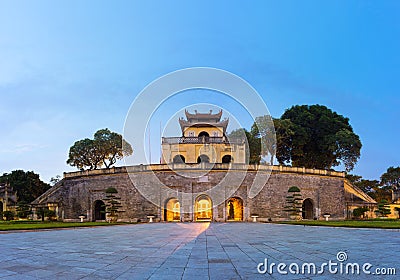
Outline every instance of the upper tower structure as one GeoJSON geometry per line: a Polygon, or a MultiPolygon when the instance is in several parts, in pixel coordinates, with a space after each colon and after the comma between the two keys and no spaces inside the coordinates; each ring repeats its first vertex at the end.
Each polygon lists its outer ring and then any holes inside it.
{"type": "Polygon", "coordinates": [[[229,139],[226,135],[227,128],[229,121],[228,117],[221,120],[222,114],[222,110],[213,114],[212,109],[207,113],[199,113],[196,109],[193,114],[185,110],[186,119],[180,117],[179,122],[182,133],[182,137],[162,137],[162,156],[161,163],[199,163],[203,162],[220,163],[245,163],[245,144],[246,142],[244,138],[229,139]]]}
{"type": "Polygon", "coordinates": [[[221,122],[222,110],[215,114],[212,114],[212,110],[209,111],[209,113],[198,113],[196,109],[194,115],[185,110],[186,120],[184,118],[180,118],[179,121],[181,128],[182,132],[182,136],[187,137],[199,137],[203,136],[210,137],[221,137],[225,136],[227,125],[228,127],[229,120],[230,119],[226,118],[221,122]],[[199,134],[203,132],[202,136],[199,134]]]}

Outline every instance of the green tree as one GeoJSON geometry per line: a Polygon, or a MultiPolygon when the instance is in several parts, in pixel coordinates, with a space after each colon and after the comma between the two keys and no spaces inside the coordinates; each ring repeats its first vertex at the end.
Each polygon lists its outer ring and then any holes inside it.
{"type": "Polygon", "coordinates": [[[287,163],[291,162],[293,166],[304,166],[308,168],[312,168],[329,169],[343,163],[347,171],[352,170],[360,156],[360,152],[362,145],[358,135],[354,133],[348,119],[342,116],[322,105],[296,105],[285,111],[281,117],[281,121],[287,119],[291,121],[294,134],[291,141],[292,144],[290,154],[285,157],[287,163]]]}
{"type": "Polygon", "coordinates": [[[31,202],[50,188],[50,185],[40,180],[39,175],[31,171],[16,170],[9,173],[4,173],[0,178],[0,183],[4,183],[4,184],[8,183],[9,185],[17,195],[17,202],[24,203],[26,204],[31,202]]]}
{"type": "Polygon", "coordinates": [[[386,200],[391,200],[392,194],[390,188],[381,185],[381,183],[377,180],[370,180],[364,179],[360,176],[357,175],[347,174],[346,177],[351,182],[372,198],[377,201],[386,200]]]}
{"type": "Polygon", "coordinates": [[[255,135],[254,134],[249,132],[245,129],[244,128],[240,128],[240,129],[233,130],[228,136],[228,138],[241,138],[246,137],[247,142],[246,147],[246,158],[248,158],[250,164],[258,164],[260,163],[261,155],[260,157],[261,151],[261,143],[259,138],[255,137],[255,135]]]}
{"type": "Polygon", "coordinates": [[[302,202],[301,193],[300,189],[296,186],[293,186],[288,189],[288,194],[286,197],[286,205],[284,211],[288,212],[292,219],[299,219],[302,211],[302,202]]]}
{"type": "Polygon", "coordinates": [[[274,119],[274,124],[276,136],[276,158],[280,164],[284,164],[290,162],[293,146],[293,138],[295,134],[295,129],[293,123],[288,119],[274,119]]]}
{"type": "Polygon", "coordinates": [[[82,140],[76,141],[69,151],[69,157],[66,163],[72,165],[70,166],[75,166],[79,169],[83,170],[87,166],[89,170],[93,170],[99,168],[102,164],[102,157],[101,150],[98,144],[94,140],[86,138],[82,140]]]}
{"type": "Polygon", "coordinates": [[[29,205],[23,202],[18,202],[16,210],[18,218],[22,218],[24,219],[26,218],[32,213],[31,208],[29,205]]]}
{"type": "Polygon", "coordinates": [[[6,219],[4,220],[9,221],[13,220],[15,216],[14,212],[10,211],[5,211],[2,213],[3,219],[6,219]]]}
{"type": "Polygon", "coordinates": [[[131,145],[123,139],[122,135],[117,133],[113,132],[106,128],[107,129],[102,129],[97,131],[94,135],[94,140],[100,148],[101,153],[102,161],[106,168],[110,168],[117,160],[121,159],[125,156],[130,156],[133,152],[131,145]]]}
{"type": "Polygon", "coordinates": [[[86,168],[92,170],[100,168],[104,165],[106,168],[110,168],[118,159],[121,159],[125,156],[130,156],[133,152],[131,145],[123,139],[123,137],[119,134],[106,129],[100,129],[94,135],[94,139],[89,139],[87,138],[82,140],[76,141],[69,151],[69,156],[67,163],[82,170],[86,168]]]}
{"type": "Polygon", "coordinates": [[[116,222],[118,218],[118,213],[123,212],[119,209],[122,207],[120,202],[121,198],[117,196],[118,192],[116,188],[110,187],[105,190],[106,199],[105,197],[104,199],[106,206],[106,212],[108,216],[110,222],[116,222]]]}
{"type": "Polygon", "coordinates": [[[369,211],[367,207],[358,207],[353,210],[353,215],[355,218],[359,218],[364,217],[364,214],[369,211]]]}
{"type": "Polygon", "coordinates": [[[277,147],[276,144],[276,139],[275,134],[274,123],[270,115],[265,115],[263,116],[256,117],[255,121],[251,128],[250,133],[253,138],[257,140],[257,148],[259,151],[258,155],[261,159],[258,161],[265,162],[269,162],[272,166],[275,156],[277,147]]]}
{"type": "Polygon", "coordinates": [[[62,180],[62,177],[59,175],[58,175],[54,177],[51,177],[50,181],[50,185],[53,186],[58,183],[58,182],[62,180]]]}
{"type": "Polygon", "coordinates": [[[39,218],[43,221],[45,221],[46,216],[50,221],[52,221],[56,220],[56,215],[55,211],[51,210],[50,211],[48,207],[39,207],[36,212],[39,218]]]}
{"type": "Polygon", "coordinates": [[[379,215],[383,217],[387,217],[391,212],[391,210],[387,200],[383,199],[385,200],[381,200],[378,204],[378,208],[376,212],[379,215]]]}
{"type": "Polygon", "coordinates": [[[381,184],[388,187],[392,190],[399,190],[400,188],[400,167],[389,167],[385,173],[381,175],[381,184]]]}

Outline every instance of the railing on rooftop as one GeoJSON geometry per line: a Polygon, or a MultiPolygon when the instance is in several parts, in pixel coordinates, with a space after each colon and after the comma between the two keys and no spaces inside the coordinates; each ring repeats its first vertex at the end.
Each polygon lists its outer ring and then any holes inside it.
{"type": "Polygon", "coordinates": [[[200,137],[162,137],[162,144],[222,144],[220,143],[227,144],[244,144],[246,139],[242,138],[230,137],[229,138],[225,137],[209,137],[204,136],[200,137]]]}
{"type": "Polygon", "coordinates": [[[256,165],[238,164],[232,163],[228,164],[222,163],[214,163],[188,164],[183,163],[181,164],[170,164],[170,166],[166,164],[162,164],[138,165],[132,166],[114,167],[107,169],[87,170],[74,172],[64,173],[64,178],[68,178],[84,176],[103,175],[110,174],[143,172],[166,171],[171,171],[171,166],[175,170],[227,170],[250,171],[269,171],[281,173],[290,173],[305,174],[338,177],[345,178],[345,172],[335,171],[329,170],[313,169],[301,167],[296,167],[277,165],[256,165]]]}

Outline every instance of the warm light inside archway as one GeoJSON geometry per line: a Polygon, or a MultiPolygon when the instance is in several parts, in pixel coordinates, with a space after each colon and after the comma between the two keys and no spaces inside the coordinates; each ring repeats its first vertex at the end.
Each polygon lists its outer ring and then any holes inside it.
{"type": "Polygon", "coordinates": [[[201,195],[203,196],[199,196],[196,200],[195,207],[195,221],[211,221],[212,219],[212,204],[211,200],[208,196],[204,195],[201,195]]]}
{"type": "Polygon", "coordinates": [[[172,198],[167,201],[165,209],[165,215],[164,219],[167,221],[180,221],[180,203],[178,199],[172,198]]]}

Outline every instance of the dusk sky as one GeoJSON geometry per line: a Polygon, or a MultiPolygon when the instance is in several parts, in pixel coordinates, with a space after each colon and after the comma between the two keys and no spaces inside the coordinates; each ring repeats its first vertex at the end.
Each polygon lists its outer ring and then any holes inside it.
{"type": "MultiPolygon", "coordinates": [[[[0,1],[0,121],[2,129],[0,140],[0,174],[18,169],[31,170],[41,175],[42,180],[47,181],[52,177],[76,169],[66,164],[69,148],[75,141],[92,136],[98,129],[107,128],[122,134],[126,116],[131,104],[140,91],[155,79],[172,71],[190,67],[210,67],[222,69],[240,76],[254,87],[262,97],[273,117],[280,117],[288,107],[303,104],[321,104],[349,118],[354,131],[360,136],[363,146],[360,159],[352,173],[368,179],[377,179],[390,166],[399,166],[400,72],[400,1],[263,1],[247,3],[236,1],[200,1],[196,3],[183,1],[79,1],[0,1]]],[[[159,126],[154,131],[154,162],[158,163],[159,126]]],[[[215,104],[212,97],[206,94],[195,97],[196,102],[215,104]]],[[[173,109],[170,115],[164,114],[156,121],[164,123],[172,117],[179,125],[173,109]]],[[[182,98],[179,109],[189,104],[187,96],[182,98]]],[[[247,129],[252,123],[245,123],[247,129]]]]}

